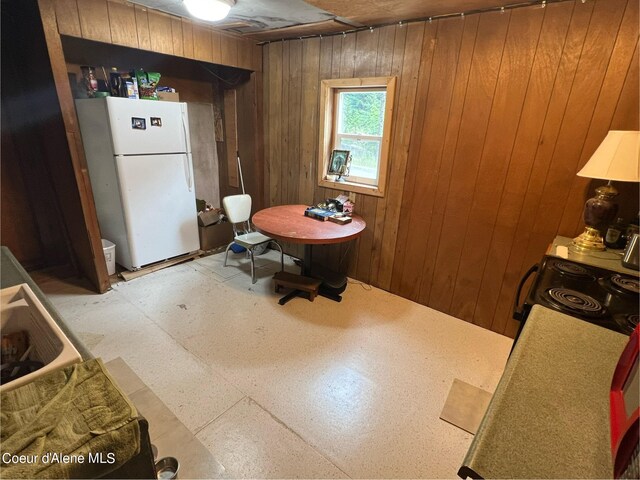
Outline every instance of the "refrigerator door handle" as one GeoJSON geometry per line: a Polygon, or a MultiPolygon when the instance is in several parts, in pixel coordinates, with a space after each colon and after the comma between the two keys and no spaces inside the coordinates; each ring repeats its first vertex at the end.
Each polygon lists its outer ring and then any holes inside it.
{"type": "Polygon", "coordinates": [[[188,189],[191,193],[192,190],[193,182],[193,173],[191,169],[192,169],[191,155],[190,153],[184,155],[184,161],[185,179],[187,183],[188,189]]]}
{"type": "Polygon", "coordinates": [[[189,143],[187,138],[188,133],[185,121],[185,113],[182,109],[181,116],[181,120],[184,136],[185,145],[185,149],[187,149],[187,152],[184,158],[185,166],[185,175],[187,182],[188,188],[190,192],[192,191],[193,179],[193,175],[191,169],[192,168],[191,155],[187,148],[189,143]]]}

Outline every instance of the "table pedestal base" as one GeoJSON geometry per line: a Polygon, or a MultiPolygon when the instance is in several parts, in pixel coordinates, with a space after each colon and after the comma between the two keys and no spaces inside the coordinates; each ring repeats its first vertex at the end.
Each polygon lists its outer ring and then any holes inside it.
{"type": "MultiPolygon", "coordinates": [[[[342,300],[341,294],[345,291],[347,285],[347,281],[345,276],[336,272],[331,271],[317,264],[312,264],[312,244],[306,244],[302,261],[300,280],[304,279],[308,280],[312,278],[316,279],[322,282],[317,290],[317,294],[334,301],[339,302],[342,300]]],[[[312,295],[307,291],[295,288],[296,285],[289,283],[294,289],[279,300],[279,304],[283,305],[292,299],[297,297],[308,298],[311,302],[316,295],[312,295]]]]}
{"type": "MultiPolygon", "coordinates": [[[[278,302],[280,305],[284,305],[294,298],[300,297],[309,299],[310,293],[295,289],[280,298],[278,302]]],[[[321,286],[317,294],[324,297],[337,302],[341,302],[342,298],[340,294],[335,293],[334,289],[321,286]]]]}
{"type": "Polygon", "coordinates": [[[288,288],[292,288],[295,295],[289,294],[281,299],[279,303],[282,305],[295,296],[303,296],[299,294],[305,293],[309,301],[313,301],[319,292],[319,288],[321,284],[321,280],[305,276],[297,275],[288,272],[280,271],[273,276],[276,294],[283,287],[288,288]]]}

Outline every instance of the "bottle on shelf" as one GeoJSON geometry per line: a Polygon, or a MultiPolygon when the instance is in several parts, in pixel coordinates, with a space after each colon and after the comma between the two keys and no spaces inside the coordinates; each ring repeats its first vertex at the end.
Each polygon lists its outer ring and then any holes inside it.
{"type": "Polygon", "coordinates": [[[93,98],[98,90],[98,83],[97,79],[95,75],[95,67],[91,66],[80,66],[81,69],[86,90],[87,96],[89,98],[93,98]]]}
{"type": "Polygon", "coordinates": [[[625,247],[626,239],[626,230],[627,226],[624,221],[624,219],[620,217],[612,224],[607,229],[604,241],[605,245],[609,248],[614,249],[621,249],[625,247]]]}

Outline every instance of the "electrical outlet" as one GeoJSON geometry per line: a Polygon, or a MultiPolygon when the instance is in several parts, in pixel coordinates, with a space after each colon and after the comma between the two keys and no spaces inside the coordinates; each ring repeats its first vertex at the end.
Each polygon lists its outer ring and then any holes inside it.
{"type": "Polygon", "coordinates": [[[356,202],[356,193],[354,192],[350,192],[349,195],[349,201],[350,201],[355,204],[356,202]]]}

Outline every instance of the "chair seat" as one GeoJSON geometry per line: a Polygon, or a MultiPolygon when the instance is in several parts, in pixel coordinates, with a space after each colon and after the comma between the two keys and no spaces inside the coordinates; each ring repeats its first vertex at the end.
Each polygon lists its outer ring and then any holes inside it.
{"type": "Polygon", "coordinates": [[[252,232],[244,234],[238,235],[234,238],[234,242],[246,248],[250,248],[257,245],[272,241],[272,238],[266,236],[261,233],[257,232],[252,232]]]}

